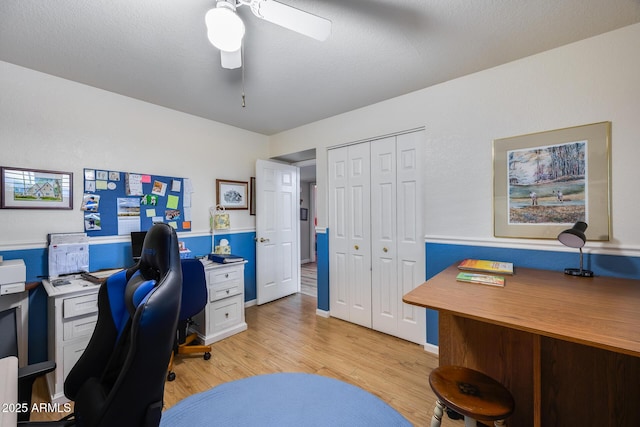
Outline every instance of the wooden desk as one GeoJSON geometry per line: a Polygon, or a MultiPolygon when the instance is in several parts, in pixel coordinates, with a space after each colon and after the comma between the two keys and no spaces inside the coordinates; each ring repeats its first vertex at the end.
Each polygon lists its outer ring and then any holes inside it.
{"type": "Polygon", "coordinates": [[[585,278],[567,276],[560,272],[518,268],[513,276],[506,276],[505,288],[458,282],[454,279],[459,271],[455,264],[404,296],[403,302],[439,311],[439,349],[440,365],[456,364],[477,369],[501,381],[513,393],[517,409],[509,420],[511,426],[557,426],[562,427],[596,425],[621,426],[640,426],[640,294],[640,281],[605,277],[585,278]]]}

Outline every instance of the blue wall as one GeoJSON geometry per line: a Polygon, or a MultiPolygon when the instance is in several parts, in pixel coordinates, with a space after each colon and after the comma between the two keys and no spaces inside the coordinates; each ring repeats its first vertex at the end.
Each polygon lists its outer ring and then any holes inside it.
{"type": "Polygon", "coordinates": [[[320,232],[316,233],[317,253],[317,308],[328,312],[330,307],[329,302],[329,253],[328,230],[324,233],[320,232]]]}
{"type": "MultiPolygon", "coordinates": [[[[38,286],[29,292],[29,363],[36,363],[47,359],[47,295],[45,290],[42,286],[38,286]]],[[[89,270],[94,271],[101,269],[128,267],[133,265],[131,246],[130,242],[119,242],[117,243],[93,244],[89,246],[90,261],[89,270]]],[[[245,302],[256,298],[255,247],[254,241],[255,232],[221,235],[215,235],[216,243],[222,238],[229,240],[234,254],[242,256],[248,261],[245,267],[245,302]]],[[[45,248],[4,251],[0,251],[5,260],[16,259],[24,260],[26,267],[27,283],[34,282],[40,282],[43,278],[48,276],[48,269],[47,252],[45,248]]],[[[180,241],[183,241],[194,257],[204,256],[211,252],[211,236],[180,236],[180,241]]]]}
{"type": "MultiPolygon", "coordinates": [[[[566,267],[577,268],[579,265],[579,252],[575,252],[534,250],[454,244],[425,243],[425,279],[429,279],[448,267],[466,258],[487,259],[512,262],[517,270],[518,267],[533,268],[563,272],[566,267]]],[[[590,254],[584,253],[584,268],[594,271],[595,275],[637,279],[640,279],[640,257],[590,254]]],[[[329,246],[327,229],[326,233],[317,233],[318,303],[318,308],[325,311],[330,311],[329,296],[329,246]]],[[[438,345],[438,312],[426,308],[427,324],[427,335],[426,340],[428,344],[438,345]]]]}
{"type": "MultiPolygon", "coordinates": [[[[512,262],[517,267],[537,268],[561,272],[567,267],[577,267],[579,262],[578,252],[560,252],[455,244],[425,243],[426,262],[425,279],[429,279],[447,267],[466,258],[489,259],[512,262]]],[[[29,292],[29,362],[34,363],[47,359],[47,296],[43,287],[39,286],[29,292]]],[[[228,240],[234,254],[239,255],[248,260],[245,269],[245,302],[256,300],[256,264],[255,231],[239,233],[219,234],[214,235],[214,245],[224,238],[228,240]]],[[[585,254],[584,268],[593,270],[596,275],[640,279],[640,257],[590,254],[585,254]]],[[[99,269],[125,267],[132,265],[131,245],[127,242],[90,245],[90,270],[94,271],[99,269]]],[[[317,309],[330,312],[329,295],[329,229],[317,233],[317,288],[318,294],[317,309]]],[[[27,282],[38,282],[47,275],[47,251],[43,248],[0,252],[4,259],[23,259],[27,267],[27,282]]],[[[205,256],[212,250],[211,236],[180,237],[195,257],[205,256]]],[[[438,345],[438,313],[427,309],[427,343],[438,345]]]]}
{"type": "MultiPolygon", "coordinates": [[[[566,267],[579,268],[579,252],[562,252],[492,247],[433,243],[426,243],[425,247],[426,261],[426,279],[430,278],[446,268],[466,258],[488,259],[513,263],[517,273],[517,267],[533,268],[563,272],[566,267]]],[[[640,275],[640,258],[636,257],[590,254],[585,253],[583,268],[594,271],[595,275],[639,279],[640,275]]],[[[427,342],[434,345],[438,345],[438,315],[436,311],[427,309],[427,342]]]]}

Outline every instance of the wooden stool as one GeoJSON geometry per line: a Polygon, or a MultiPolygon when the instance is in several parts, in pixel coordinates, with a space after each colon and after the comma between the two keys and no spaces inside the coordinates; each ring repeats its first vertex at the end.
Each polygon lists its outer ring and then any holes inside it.
{"type": "Polygon", "coordinates": [[[495,427],[505,426],[504,420],[512,414],[515,406],[511,393],[501,384],[487,375],[471,369],[459,366],[445,366],[434,369],[429,376],[429,383],[437,398],[436,405],[430,427],[440,427],[445,406],[463,415],[465,420],[465,427],[477,426],[476,421],[493,421],[495,427]]]}

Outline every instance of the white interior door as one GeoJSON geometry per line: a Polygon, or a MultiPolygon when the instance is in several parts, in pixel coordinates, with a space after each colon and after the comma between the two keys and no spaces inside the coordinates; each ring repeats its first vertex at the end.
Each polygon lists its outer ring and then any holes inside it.
{"type": "Polygon", "coordinates": [[[300,287],[299,214],[299,180],[298,167],[265,160],[257,160],[256,166],[256,270],[257,304],[263,304],[289,295],[298,292],[300,287]]]}

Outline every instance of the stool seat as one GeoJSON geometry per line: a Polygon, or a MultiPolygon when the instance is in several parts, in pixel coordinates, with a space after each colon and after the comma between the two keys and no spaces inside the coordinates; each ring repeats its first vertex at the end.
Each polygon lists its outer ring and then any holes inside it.
{"type": "Polygon", "coordinates": [[[500,421],[508,417],[513,413],[515,405],[512,395],[502,384],[490,377],[475,370],[459,366],[443,366],[433,370],[429,377],[430,386],[440,402],[445,406],[469,418],[480,421],[500,421]]]}

